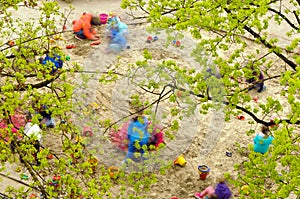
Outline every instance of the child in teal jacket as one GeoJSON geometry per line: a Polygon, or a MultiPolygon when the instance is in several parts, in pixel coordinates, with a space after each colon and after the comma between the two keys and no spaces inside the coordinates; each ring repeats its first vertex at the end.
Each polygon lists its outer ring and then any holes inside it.
{"type": "Polygon", "coordinates": [[[262,128],[262,132],[256,135],[253,141],[254,141],[254,152],[257,152],[263,154],[267,152],[269,148],[269,147],[274,139],[275,138],[270,135],[269,134],[269,129],[267,127],[263,126],[262,128]]]}

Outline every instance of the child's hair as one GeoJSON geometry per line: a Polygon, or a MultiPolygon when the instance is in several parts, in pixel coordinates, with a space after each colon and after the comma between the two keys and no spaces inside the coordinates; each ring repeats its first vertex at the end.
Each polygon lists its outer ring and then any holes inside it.
{"type": "Polygon", "coordinates": [[[131,119],[135,122],[138,120],[138,116],[136,116],[131,119]]]}
{"type": "Polygon", "coordinates": [[[101,23],[100,22],[100,18],[99,17],[93,16],[91,20],[91,24],[94,25],[100,25],[101,23]]]}
{"type": "Polygon", "coordinates": [[[218,196],[214,193],[213,193],[210,198],[211,199],[218,199],[218,196]]]}
{"type": "Polygon", "coordinates": [[[219,183],[225,183],[226,179],[222,176],[218,178],[219,183]]]}
{"type": "Polygon", "coordinates": [[[30,112],[27,112],[26,115],[26,121],[28,121],[32,120],[32,116],[30,112]]]}
{"type": "Polygon", "coordinates": [[[268,135],[269,129],[267,126],[263,125],[261,129],[261,130],[264,135],[268,135]]]}

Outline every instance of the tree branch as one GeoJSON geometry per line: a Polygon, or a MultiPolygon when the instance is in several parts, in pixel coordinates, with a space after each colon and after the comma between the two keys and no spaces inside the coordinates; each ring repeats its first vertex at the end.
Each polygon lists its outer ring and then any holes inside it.
{"type": "MultiPolygon", "coordinates": [[[[267,122],[263,120],[258,118],[255,114],[248,110],[243,107],[240,106],[235,104],[231,104],[227,101],[223,101],[221,102],[225,105],[229,105],[233,106],[237,109],[242,111],[243,112],[247,114],[251,117],[252,117],[255,122],[262,124],[266,126],[271,126],[275,124],[275,122],[269,121],[267,122]]],[[[214,100],[211,98],[213,97],[207,97],[201,94],[196,94],[192,91],[189,91],[188,93],[194,96],[201,98],[206,98],[210,101],[214,100]]],[[[187,90],[183,88],[179,88],[173,85],[168,84],[170,85],[167,86],[173,87],[172,88],[180,90],[184,92],[187,92],[187,90]]],[[[292,125],[291,120],[287,119],[282,119],[281,121],[280,119],[278,123],[286,122],[292,125]]],[[[300,124],[300,120],[299,119],[296,123],[292,123],[295,124],[300,124]]]]}
{"type": "MultiPolygon", "coordinates": [[[[11,180],[24,185],[31,188],[36,190],[39,191],[40,191],[37,187],[33,186],[30,185],[22,181],[9,176],[2,173],[0,173],[0,175],[11,180]]],[[[1,194],[0,197],[1,199],[1,194]]]]}
{"type": "MultiPolygon", "coordinates": [[[[278,52],[275,50],[277,47],[278,46],[274,46],[267,41],[261,37],[261,35],[257,33],[252,29],[249,26],[245,25],[244,24],[243,29],[244,29],[248,32],[255,38],[259,40],[262,44],[271,50],[274,50],[273,52],[287,64],[295,71],[296,71],[297,64],[296,64],[290,60],[282,54],[278,52]]],[[[232,13],[231,12],[230,10],[225,8],[224,10],[228,13],[232,13]]],[[[240,22],[242,21],[240,20],[236,19],[240,22]]]]}
{"type": "MultiPolygon", "coordinates": [[[[14,199],[10,197],[9,197],[6,195],[0,192],[0,197],[3,199],[14,199]]],[[[0,13],[1,15],[1,10],[0,13]]]]}
{"type": "MultiPolygon", "coordinates": [[[[108,130],[114,125],[127,118],[146,109],[155,104],[159,101],[160,101],[171,92],[173,91],[171,90],[166,93],[162,95],[160,95],[160,97],[156,100],[146,106],[139,110],[138,110],[135,112],[121,118],[115,122],[114,122],[107,127],[104,131],[103,134],[105,135],[108,130]]],[[[165,87],[164,85],[164,88],[168,86],[170,85],[166,85],[165,87]]]]}
{"type": "Polygon", "coordinates": [[[300,25],[300,21],[298,16],[295,10],[294,9],[293,13],[297,21],[298,25],[300,25]]]}
{"type": "MultiPolygon", "coordinates": [[[[26,168],[32,177],[34,182],[37,183],[38,189],[43,195],[44,195],[45,199],[47,199],[47,194],[48,196],[47,192],[44,187],[35,174],[35,173],[32,169],[30,164],[25,160],[23,160],[23,162],[26,168]]],[[[20,147],[18,143],[14,140],[12,140],[13,145],[18,147],[16,147],[17,152],[20,156],[22,158],[24,151],[20,151],[19,148],[20,147]]]]}
{"type": "MultiPolygon", "coordinates": [[[[210,31],[220,36],[223,36],[223,34],[221,33],[228,34],[228,31],[220,29],[216,30],[218,29],[211,29],[210,31]]],[[[255,42],[255,39],[248,37],[247,36],[234,33],[233,32],[233,36],[239,37],[252,42],[255,42]]],[[[283,47],[278,47],[288,53],[294,53],[296,52],[287,49],[283,47]]],[[[270,53],[271,52],[267,53],[270,54],[270,53]]]]}
{"type": "MultiPolygon", "coordinates": [[[[264,39],[257,33],[249,27],[245,25],[244,28],[247,31],[255,38],[256,38],[264,45],[271,50],[276,48],[277,47],[272,45],[264,39]]],[[[273,50],[274,54],[275,54],[280,58],[287,64],[295,71],[296,71],[296,69],[297,65],[282,54],[278,52],[274,51],[273,50]]]]}
{"type": "MultiPolygon", "coordinates": [[[[20,45],[26,43],[31,42],[29,41],[34,41],[34,40],[43,38],[44,37],[48,37],[63,33],[68,32],[73,32],[73,30],[69,30],[65,31],[61,31],[50,34],[38,36],[39,37],[32,38],[22,42],[21,44],[20,42],[20,45]]],[[[0,50],[0,52],[1,52],[13,47],[17,47],[15,46],[10,46],[6,47],[0,50]]],[[[6,58],[13,58],[15,57],[14,55],[10,55],[6,58]]],[[[17,40],[15,39],[14,39],[12,40],[17,40]]],[[[19,39],[18,37],[17,39],[19,39]]],[[[6,45],[5,43],[4,45],[6,45]]]]}
{"type": "Polygon", "coordinates": [[[29,87],[38,89],[46,86],[50,83],[54,81],[59,78],[60,74],[59,72],[59,74],[55,76],[50,79],[44,81],[36,84],[28,84],[20,88],[18,86],[16,87],[15,88],[16,91],[27,91],[25,90],[29,88],[29,87]]]}
{"type": "Polygon", "coordinates": [[[159,97],[158,97],[155,109],[155,117],[157,115],[158,107],[159,104],[161,99],[163,98],[161,97],[164,92],[166,88],[167,87],[163,87],[162,91],[160,93],[159,97]]]}
{"type": "MultiPolygon", "coordinates": [[[[270,9],[270,11],[275,13],[279,15],[281,17],[294,29],[298,31],[299,29],[299,27],[298,27],[289,20],[285,15],[278,11],[272,8],[268,8],[269,11],[270,9]]],[[[297,18],[298,18],[297,14],[296,17],[297,18]]],[[[295,15],[294,11],[293,12],[295,15]]]]}

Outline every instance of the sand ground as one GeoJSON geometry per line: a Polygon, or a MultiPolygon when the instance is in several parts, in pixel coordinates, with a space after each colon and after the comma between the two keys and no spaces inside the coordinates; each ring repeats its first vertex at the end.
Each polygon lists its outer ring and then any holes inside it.
{"type": "MultiPolygon", "coordinates": [[[[234,118],[229,122],[224,123],[222,111],[212,111],[207,115],[201,115],[197,114],[192,117],[186,117],[183,121],[179,130],[177,140],[168,143],[168,148],[162,152],[164,159],[173,161],[178,155],[183,154],[188,164],[184,167],[173,166],[165,175],[159,176],[159,181],[152,186],[147,198],[169,199],[172,196],[176,196],[181,199],[186,199],[193,198],[194,192],[202,190],[207,186],[215,184],[217,178],[225,172],[230,172],[234,177],[235,173],[233,168],[234,164],[247,160],[247,146],[252,143],[254,135],[248,136],[244,133],[251,128],[258,130],[260,126],[247,124],[252,119],[247,116],[245,121],[238,120],[234,118]],[[208,166],[211,170],[209,177],[204,181],[200,180],[197,171],[197,166],[203,164],[208,166]],[[232,152],[232,157],[226,156],[226,152],[232,152]],[[241,150],[245,152],[240,153],[241,150]]],[[[144,41],[149,34],[145,30],[145,25],[129,25],[129,33],[128,44],[130,48],[121,53],[121,62],[124,66],[128,62],[132,62],[141,57],[142,50],[146,48],[150,51],[154,53],[154,59],[158,61],[165,58],[171,58],[183,63],[196,64],[190,56],[191,51],[195,45],[195,41],[188,37],[184,38],[181,43],[186,47],[182,49],[173,46],[165,47],[164,45],[167,39],[166,34],[160,34],[157,42],[149,44],[144,41]]],[[[96,102],[103,108],[111,110],[102,114],[100,112],[98,117],[108,117],[117,120],[128,114],[128,95],[124,95],[121,91],[125,89],[132,89],[130,86],[125,84],[126,80],[122,79],[115,84],[113,88],[100,88],[97,84],[97,75],[88,83],[89,89],[78,89],[78,93],[86,92],[88,96],[85,103],[96,102]]],[[[72,61],[76,61],[82,65],[86,71],[102,71],[110,67],[117,62],[117,55],[104,53],[107,44],[104,42],[98,46],[91,47],[88,41],[81,42],[74,39],[70,35],[65,38],[67,44],[74,44],[79,47],[65,52],[71,56],[72,61]]],[[[67,28],[71,30],[71,21],[77,18],[82,12],[101,13],[107,13],[113,11],[123,19],[128,25],[132,22],[125,12],[119,8],[120,0],[116,1],[94,0],[87,1],[79,0],[73,0],[74,11],[70,16],[70,20],[67,24],[67,28]]],[[[280,92],[280,88],[274,86],[277,82],[271,82],[267,84],[267,90],[259,94],[252,92],[253,96],[258,96],[260,102],[264,102],[267,96],[275,96],[280,92]]],[[[21,186],[21,184],[7,179],[0,183],[1,192],[7,185],[17,186],[21,186]]],[[[109,151],[115,155],[114,161],[108,163],[118,165],[124,157],[122,153],[118,153],[109,151]]],[[[7,169],[13,177],[18,178],[19,174],[14,172],[14,166],[7,169]]],[[[64,2],[58,1],[63,8],[69,6],[64,2]]],[[[238,191],[232,188],[234,199],[237,195],[238,191]]],[[[22,14],[31,14],[26,10],[21,10],[22,14]]],[[[50,145],[55,144],[50,142],[45,145],[50,145]]],[[[99,32],[104,30],[100,27],[99,32]]],[[[202,66],[197,66],[200,70],[202,66]]],[[[78,79],[77,83],[82,80],[78,79]]]]}

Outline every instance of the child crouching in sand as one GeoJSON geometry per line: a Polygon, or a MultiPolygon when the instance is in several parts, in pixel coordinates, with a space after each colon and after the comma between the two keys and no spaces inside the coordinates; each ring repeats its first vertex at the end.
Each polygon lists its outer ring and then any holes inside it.
{"type": "Polygon", "coordinates": [[[226,184],[224,176],[219,179],[219,183],[218,183],[215,188],[211,186],[208,187],[200,193],[198,192],[195,193],[195,198],[200,199],[204,198],[209,199],[229,199],[231,196],[231,192],[229,188],[226,184]]]}

